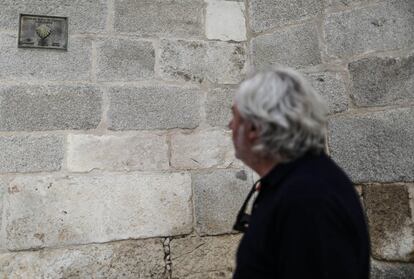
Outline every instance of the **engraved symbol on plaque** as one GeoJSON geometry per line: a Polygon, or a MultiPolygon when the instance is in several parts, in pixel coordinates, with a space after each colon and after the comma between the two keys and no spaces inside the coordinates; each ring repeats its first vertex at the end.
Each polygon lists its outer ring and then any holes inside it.
{"type": "Polygon", "coordinates": [[[20,21],[18,47],[59,49],[67,50],[67,42],[68,32],[67,17],[41,16],[20,14],[20,21]]]}
{"type": "Polygon", "coordinates": [[[48,26],[44,25],[40,25],[40,26],[36,28],[36,32],[41,39],[45,39],[46,38],[51,34],[51,30],[48,26]]]}

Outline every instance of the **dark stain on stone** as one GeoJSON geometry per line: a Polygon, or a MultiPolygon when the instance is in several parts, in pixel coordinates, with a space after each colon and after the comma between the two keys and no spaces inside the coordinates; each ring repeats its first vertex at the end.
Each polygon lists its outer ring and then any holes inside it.
{"type": "Polygon", "coordinates": [[[372,20],[371,23],[373,25],[377,27],[381,27],[385,24],[386,20],[384,19],[374,19],[376,20],[372,20]]]}
{"type": "Polygon", "coordinates": [[[34,236],[35,237],[43,242],[44,240],[45,234],[43,233],[35,233],[34,236]]]}
{"type": "Polygon", "coordinates": [[[15,185],[14,184],[11,188],[10,186],[8,190],[9,194],[14,194],[20,192],[20,189],[15,185]]]}
{"type": "Polygon", "coordinates": [[[243,170],[239,171],[238,171],[235,176],[237,177],[235,178],[245,181],[247,180],[247,173],[243,170]]]}
{"type": "Polygon", "coordinates": [[[188,45],[192,48],[195,49],[203,47],[203,44],[195,42],[192,42],[188,45]]]}

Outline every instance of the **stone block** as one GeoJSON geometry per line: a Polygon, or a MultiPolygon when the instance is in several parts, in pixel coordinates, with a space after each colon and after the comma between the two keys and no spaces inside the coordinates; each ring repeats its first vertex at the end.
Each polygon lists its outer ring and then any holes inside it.
{"type": "Polygon", "coordinates": [[[173,239],[170,244],[171,250],[171,258],[173,267],[172,278],[175,279],[213,279],[226,278],[230,279],[234,270],[235,264],[235,255],[240,239],[240,235],[225,235],[227,236],[204,237],[199,237],[193,236],[177,239],[173,239]]]}
{"type": "Polygon", "coordinates": [[[124,279],[143,278],[164,279],[164,255],[162,243],[160,239],[147,239],[149,240],[125,241],[95,245],[86,245],[64,249],[64,248],[48,250],[20,252],[14,253],[0,254],[0,278],[7,278],[22,279],[29,278],[43,278],[47,279],[58,278],[97,278],[116,279],[120,278],[124,279]]]}
{"type": "Polygon", "coordinates": [[[201,37],[204,33],[203,20],[204,22],[204,2],[201,0],[178,0],[174,1],[154,0],[142,0],[138,1],[132,0],[124,0],[120,1],[115,1],[115,31],[122,32],[134,33],[145,36],[178,37],[201,37]]]}
{"type": "Polygon", "coordinates": [[[203,41],[163,40],[161,43],[161,50],[160,67],[162,78],[169,80],[179,80],[201,82],[207,79],[211,82],[223,84],[236,84],[240,82],[245,71],[247,57],[244,44],[232,43],[213,41],[207,42],[203,41]]]}
{"type": "Polygon", "coordinates": [[[330,14],[326,17],[325,24],[325,36],[328,54],[334,57],[345,57],[375,51],[398,49],[411,47],[414,42],[414,9],[412,4],[412,0],[394,0],[390,1],[383,1],[377,4],[368,7],[330,14]]]}
{"type": "Polygon", "coordinates": [[[251,45],[253,64],[258,68],[265,68],[270,65],[279,64],[298,68],[317,65],[321,63],[321,54],[319,48],[318,36],[316,26],[308,23],[301,25],[287,28],[271,34],[262,35],[252,39],[251,45]]]}
{"type": "Polygon", "coordinates": [[[391,263],[381,262],[373,260],[371,264],[371,279],[403,279],[414,278],[414,264],[396,263],[391,263]]]}
{"type": "Polygon", "coordinates": [[[207,0],[206,17],[206,35],[208,39],[215,39],[225,41],[246,41],[246,26],[244,14],[245,14],[245,5],[241,2],[231,1],[207,0]]]}
{"type": "Polygon", "coordinates": [[[245,199],[252,185],[252,179],[250,173],[244,170],[237,170],[227,169],[225,170],[217,170],[192,174],[194,197],[194,201],[196,225],[196,231],[202,235],[212,235],[232,232],[232,228],[236,219],[237,214],[245,199]]]}
{"type": "Polygon", "coordinates": [[[320,15],[324,11],[323,1],[319,0],[292,0],[288,1],[280,0],[251,0],[249,12],[251,29],[255,32],[261,32],[276,27],[282,26],[292,22],[308,19],[320,15]]]}
{"type": "Polygon", "coordinates": [[[314,88],[325,100],[327,104],[329,109],[329,113],[333,114],[334,113],[342,112],[348,109],[348,99],[346,85],[344,80],[342,76],[338,73],[330,73],[326,72],[324,73],[310,74],[306,75],[308,79],[314,88]]]}
{"type": "Polygon", "coordinates": [[[366,58],[350,63],[349,68],[353,85],[352,92],[352,96],[358,106],[376,106],[387,105],[404,104],[414,100],[414,53],[405,57],[374,57],[366,58]]]}
{"type": "Polygon", "coordinates": [[[7,80],[15,80],[20,82],[23,80],[37,80],[62,81],[89,81],[92,62],[91,53],[91,41],[84,38],[71,38],[67,51],[58,51],[56,50],[42,51],[38,49],[17,48],[17,39],[15,35],[2,34],[2,38],[0,41],[0,79],[7,80]]]}
{"type": "Polygon", "coordinates": [[[234,157],[235,152],[233,146],[231,132],[222,130],[214,130],[210,129],[195,132],[190,134],[186,133],[177,133],[171,136],[171,166],[178,169],[190,169],[213,168],[224,168],[242,166],[242,163],[234,157]]]}
{"type": "Polygon", "coordinates": [[[0,136],[0,150],[2,150],[0,157],[0,173],[25,172],[57,171],[61,168],[64,154],[64,141],[63,137],[55,135],[46,135],[38,136],[21,135],[17,136],[0,136]]]}
{"type": "Polygon", "coordinates": [[[86,85],[73,86],[59,85],[44,86],[22,85],[14,86],[0,86],[0,96],[1,100],[0,107],[0,130],[7,131],[17,131],[22,130],[26,131],[47,130],[86,129],[95,129],[99,124],[101,119],[102,109],[102,94],[101,90],[95,87],[86,85]]]}
{"type": "Polygon", "coordinates": [[[22,250],[78,244],[96,243],[135,238],[146,238],[190,233],[192,229],[191,180],[189,174],[179,173],[160,173],[156,174],[146,173],[101,173],[92,175],[68,175],[64,176],[40,175],[17,176],[10,181],[5,199],[4,220],[7,248],[11,250],[22,250]]]}
{"type": "Polygon", "coordinates": [[[413,127],[414,109],[400,109],[368,113],[331,118],[328,125],[329,135],[330,154],[345,170],[351,177],[354,182],[408,182],[414,180],[414,162],[412,159],[414,156],[414,131],[413,127]]]}
{"type": "Polygon", "coordinates": [[[198,127],[200,120],[200,104],[201,90],[194,88],[156,85],[151,86],[135,87],[119,87],[110,89],[110,106],[108,114],[110,121],[110,129],[117,130],[126,130],[141,129],[145,130],[152,129],[192,128],[198,127]]]}
{"type": "Polygon", "coordinates": [[[414,209],[410,205],[410,197],[414,193],[414,185],[409,186],[403,185],[368,185],[363,187],[363,196],[369,224],[373,256],[377,259],[396,261],[414,261],[414,209]]]}
{"type": "Polygon", "coordinates": [[[120,134],[96,136],[94,135],[69,135],[67,146],[67,167],[70,171],[77,172],[88,172],[94,169],[117,171],[146,170],[166,170],[169,168],[168,149],[166,140],[166,136],[161,136],[153,133],[141,132],[142,133],[126,134],[122,133],[120,134]]]}
{"type": "Polygon", "coordinates": [[[235,93],[235,89],[229,88],[216,88],[209,91],[207,95],[206,110],[206,115],[207,123],[212,126],[223,126],[227,127],[232,117],[231,109],[233,102],[233,97],[235,93]]]}
{"type": "Polygon", "coordinates": [[[97,79],[100,81],[132,81],[152,78],[154,76],[155,54],[154,48],[152,42],[122,39],[114,39],[103,41],[97,43],[97,79]]]}
{"type": "MultiPolygon", "coordinates": [[[[108,12],[107,4],[107,0],[99,0],[95,1],[83,0],[70,1],[62,0],[35,0],[25,1],[3,0],[1,2],[0,26],[5,29],[13,30],[17,31],[19,24],[19,14],[33,14],[69,17],[69,33],[90,33],[103,32],[105,28],[106,20],[108,12]]],[[[13,46],[16,47],[16,42],[13,46]]]]}

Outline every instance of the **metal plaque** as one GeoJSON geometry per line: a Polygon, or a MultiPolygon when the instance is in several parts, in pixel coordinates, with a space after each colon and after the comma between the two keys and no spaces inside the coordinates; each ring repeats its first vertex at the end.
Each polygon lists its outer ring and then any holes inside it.
{"type": "Polygon", "coordinates": [[[67,50],[68,42],[68,21],[67,17],[43,16],[36,15],[20,14],[19,27],[18,47],[23,48],[39,48],[56,49],[67,50]]]}

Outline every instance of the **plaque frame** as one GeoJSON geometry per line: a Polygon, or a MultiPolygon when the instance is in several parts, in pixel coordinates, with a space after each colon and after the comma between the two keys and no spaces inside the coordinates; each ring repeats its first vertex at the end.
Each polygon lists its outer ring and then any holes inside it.
{"type": "Polygon", "coordinates": [[[18,45],[18,48],[29,48],[46,49],[50,49],[66,51],[68,50],[68,17],[54,16],[41,15],[27,14],[20,14],[19,17],[18,45]],[[50,33],[44,39],[39,36],[34,30],[35,25],[38,25],[39,23],[35,21],[43,21],[48,23],[48,29],[50,25],[54,25],[55,22],[61,24],[57,30],[50,28],[50,33]],[[56,32],[53,37],[58,37],[59,43],[57,42],[45,43],[47,38],[52,32],[56,32]],[[44,41],[44,45],[39,44],[44,41]],[[33,42],[37,39],[38,43],[33,42]],[[29,35],[28,37],[28,33],[34,33],[29,35]],[[26,34],[25,38],[22,34],[26,34]],[[29,20],[34,21],[29,23],[29,20]],[[22,29],[26,27],[25,31],[22,29]],[[22,23],[25,21],[25,24],[22,23]]]}

